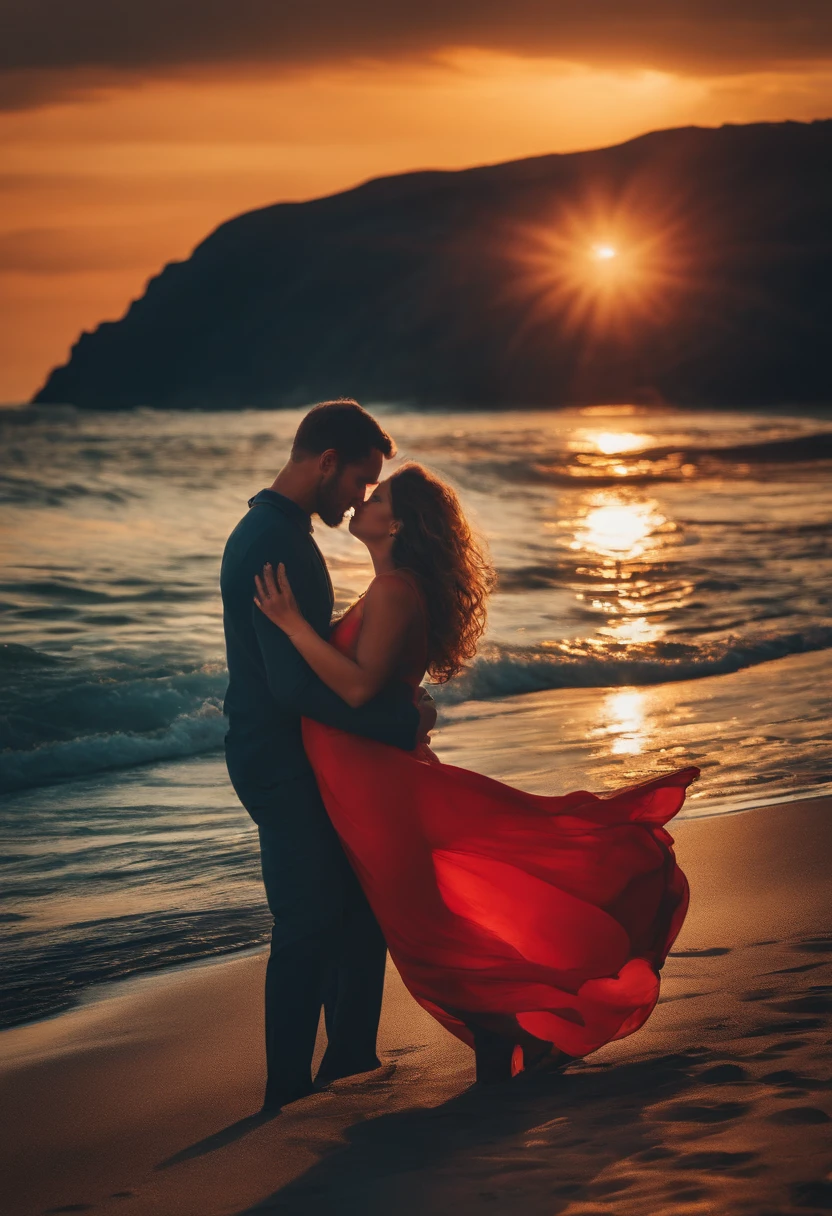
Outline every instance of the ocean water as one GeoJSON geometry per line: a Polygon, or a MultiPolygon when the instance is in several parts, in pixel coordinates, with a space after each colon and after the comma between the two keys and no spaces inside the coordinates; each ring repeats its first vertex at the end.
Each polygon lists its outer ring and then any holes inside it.
{"type": "MultiPolygon", "coordinates": [[[[442,718],[434,742],[443,757],[540,792],[610,788],[669,767],[699,763],[704,775],[684,813],[711,814],[832,787],[829,690],[832,673],[832,415],[821,410],[811,417],[599,407],[564,413],[378,412],[399,444],[400,457],[420,459],[455,483],[500,572],[487,636],[472,669],[438,693],[442,718]]],[[[251,494],[271,481],[290,443],[299,412],[86,414],[65,408],[0,412],[0,791],[2,795],[0,966],[10,978],[0,999],[0,1025],[59,1010],[90,985],[136,971],[254,944],[267,930],[253,830],[227,784],[222,761],[224,666],[217,576],[223,544],[251,494]]],[[[340,607],[349,603],[370,579],[365,550],[346,532],[317,525],[316,537],[327,555],[340,607]]]]}

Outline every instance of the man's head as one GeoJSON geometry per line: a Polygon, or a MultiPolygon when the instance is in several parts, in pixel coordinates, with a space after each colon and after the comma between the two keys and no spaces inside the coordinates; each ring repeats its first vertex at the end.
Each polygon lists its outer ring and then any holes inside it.
{"type": "Polygon", "coordinates": [[[292,465],[307,472],[311,484],[313,504],[312,508],[329,527],[338,527],[347,510],[363,502],[368,488],[378,482],[384,458],[395,456],[395,444],[373,417],[352,399],[340,399],[319,404],[310,411],[301,422],[294,440],[291,455],[292,465]]]}

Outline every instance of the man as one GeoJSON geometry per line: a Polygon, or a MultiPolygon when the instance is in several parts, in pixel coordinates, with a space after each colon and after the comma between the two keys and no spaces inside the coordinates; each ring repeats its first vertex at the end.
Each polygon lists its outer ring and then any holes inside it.
{"type": "Polygon", "coordinates": [[[379,479],[383,461],[396,453],[391,438],[355,401],[342,400],[318,404],[300,423],[289,460],[269,489],[258,492],[226,544],[221,575],[228,667],[226,758],[232,785],[259,829],[263,878],[274,923],[266,980],[266,1033],[267,1079],[264,1112],[273,1111],[331,1081],[380,1067],[375,1050],[386,955],[384,940],[326,814],[302,743],[301,716],[410,751],[433,726],[436,714],[429,697],[417,709],[406,684],[388,689],[360,709],[351,709],[316,677],[283,633],[254,606],[254,577],[266,563],[284,563],[302,613],[323,637],[328,636],[333,605],[332,587],[324,560],[312,536],[311,515],[316,512],[327,526],[338,527],[348,509],[359,505],[379,479]],[[311,1062],[322,1003],[325,1010],[328,1047],[313,1088],[311,1062]]]}

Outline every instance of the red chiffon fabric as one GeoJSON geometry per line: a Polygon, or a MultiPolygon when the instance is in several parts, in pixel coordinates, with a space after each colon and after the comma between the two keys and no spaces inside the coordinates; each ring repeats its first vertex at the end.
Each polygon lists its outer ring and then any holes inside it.
{"type": "MultiPolygon", "coordinates": [[[[528,794],[476,773],[440,763],[427,747],[409,754],[305,719],[304,742],[327,809],[386,938],[392,959],[412,996],[450,1031],[472,1046],[471,1026],[481,1025],[520,1041],[528,1033],[578,1057],[637,1030],[651,1014],[659,995],[659,970],[683,923],[688,903],[688,882],[675,861],[672,837],[662,828],[682,807],[687,786],[699,775],[694,767],[666,774],[643,784],[598,796],[582,790],[558,798],[528,794]]],[[[343,653],[354,654],[362,616],[361,600],[336,626],[331,640],[343,653]]],[[[418,654],[405,674],[416,687],[424,674],[424,657],[418,654]]]]}

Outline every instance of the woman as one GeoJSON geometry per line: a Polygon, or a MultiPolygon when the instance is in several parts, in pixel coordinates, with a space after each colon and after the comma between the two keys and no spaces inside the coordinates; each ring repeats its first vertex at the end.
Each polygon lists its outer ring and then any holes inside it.
{"type": "MultiPolygon", "coordinates": [[[[660,969],[685,917],[689,890],[662,825],[678,813],[697,768],[679,770],[631,788],[599,796],[580,791],[560,797],[533,796],[472,772],[440,763],[425,744],[411,754],[304,719],[303,741],[330,817],[386,937],[391,956],[413,997],[451,1032],[476,1049],[478,1079],[487,1081],[584,1055],[641,1027],[658,1000],[660,969]]],[[[376,574],[367,591],[336,624],[328,643],[300,615],[282,567],[257,579],[256,605],[285,632],[321,680],[353,706],[363,704],[392,679],[405,679],[417,690],[426,672],[441,683],[453,677],[473,655],[484,628],[493,571],[472,536],[454,491],[420,466],[410,463],[382,482],[350,521],[350,530],[369,549],[376,574]]]]}

